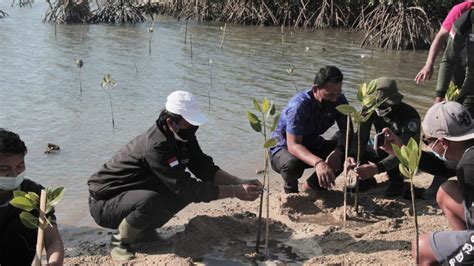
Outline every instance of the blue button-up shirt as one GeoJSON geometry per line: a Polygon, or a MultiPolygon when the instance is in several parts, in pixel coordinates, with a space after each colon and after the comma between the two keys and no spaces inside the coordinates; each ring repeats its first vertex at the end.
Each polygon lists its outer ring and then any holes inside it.
{"type": "Polygon", "coordinates": [[[337,102],[328,106],[324,106],[314,98],[312,88],[299,92],[291,99],[286,107],[282,112],[276,128],[272,133],[272,137],[276,137],[278,140],[277,145],[271,148],[271,153],[274,154],[283,148],[287,146],[286,132],[296,136],[303,136],[303,144],[308,150],[313,151],[317,149],[323,139],[321,136],[336,122],[341,132],[345,132],[346,126],[346,117],[337,111],[335,107],[341,104],[349,104],[343,93],[338,97],[337,102]]]}

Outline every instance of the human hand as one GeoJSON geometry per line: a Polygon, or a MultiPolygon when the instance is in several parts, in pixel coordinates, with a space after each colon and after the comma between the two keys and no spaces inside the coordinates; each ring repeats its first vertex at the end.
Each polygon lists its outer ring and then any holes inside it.
{"type": "Polygon", "coordinates": [[[257,179],[241,179],[239,183],[240,184],[247,184],[256,186],[260,189],[263,189],[263,184],[257,179]]]}
{"type": "Polygon", "coordinates": [[[394,150],[393,152],[392,144],[394,144],[399,147],[401,147],[403,144],[402,140],[396,135],[388,128],[385,128],[381,131],[385,133],[385,140],[384,145],[380,148],[389,154],[393,156],[395,155],[394,150]]]}
{"type": "Polygon", "coordinates": [[[252,201],[258,198],[262,192],[262,188],[263,189],[261,185],[260,186],[249,184],[241,184],[239,185],[232,185],[233,193],[234,191],[234,196],[241,200],[248,201],[252,201]]]}
{"type": "Polygon", "coordinates": [[[336,149],[330,153],[327,157],[325,161],[328,166],[330,167],[333,172],[334,173],[339,171],[342,165],[342,159],[343,157],[341,152],[337,149],[336,149]]]}
{"type": "Polygon", "coordinates": [[[351,157],[348,157],[346,163],[345,162],[345,167],[349,170],[353,169],[357,166],[357,162],[356,162],[355,158],[351,157]]]}
{"type": "Polygon", "coordinates": [[[443,101],[445,99],[442,97],[436,97],[434,103],[438,103],[443,101]]]}
{"type": "Polygon", "coordinates": [[[333,171],[329,165],[324,161],[321,160],[321,161],[316,164],[315,167],[315,171],[318,178],[318,182],[322,188],[327,189],[335,185],[335,175],[333,171]]]}
{"type": "Polygon", "coordinates": [[[373,177],[376,174],[378,174],[378,169],[376,165],[372,163],[368,163],[370,164],[364,164],[359,166],[355,168],[355,171],[357,175],[360,179],[365,179],[373,177]]]}
{"type": "Polygon", "coordinates": [[[419,84],[427,79],[430,80],[433,72],[433,65],[431,64],[425,64],[425,65],[416,76],[415,79],[416,83],[419,84]]]}

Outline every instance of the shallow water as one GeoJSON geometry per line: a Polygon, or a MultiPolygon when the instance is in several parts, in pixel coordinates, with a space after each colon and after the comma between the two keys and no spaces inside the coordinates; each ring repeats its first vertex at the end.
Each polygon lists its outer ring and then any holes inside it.
{"type": "Polygon", "coordinates": [[[244,110],[253,108],[251,99],[266,96],[274,100],[280,110],[296,90],[286,69],[294,67],[294,79],[299,90],[311,85],[316,70],[326,64],[336,64],[345,74],[344,90],[350,101],[355,99],[355,90],[362,81],[380,76],[396,78],[407,102],[413,103],[423,114],[432,102],[434,81],[420,87],[412,81],[426,57],[427,52],[373,50],[360,48],[361,35],[337,30],[317,31],[286,29],[282,46],[279,27],[268,27],[227,25],[223,51],[219,50],[222,34],[219,23],[188,23],[188,33],[192,34],[193,56],[191,60],[190,39],[184,44],[184,22],[178,22],[171,18],[161,18],[154,25],[152,40],[152,54],[148,53],[149,34],[146,29],[151,23],[121,26],[111,25],[53,25],[41,23],[47,4],[37,0],[31,8],[11,8],[8,1],[0,1],[0,8],[11,15],[0,20],[0,126],[19,133],[29,148],[27,159],[27,175],[46,186],[67,186],[65,198],[58,208],[59,219],[65,224],[84,225],[94,224],[88,214],[86,180],[95,171],[125,143],[152,125],[163,107],[167,94],[179,88],[197,94],[211,122],[200,129],[198,134],[203,150],[211,155],[222,168],[243,177],[254,177],[256,169],[261,168],[261,136],[251,131],[244,110]],[[118,84],[112,91],[116,128],[112,131],[110,109],[107,95],[100,85],[102,75],[111,74],[118,84]],[[85,62],[81,71],[83,94],[79,94],[78,70],[74,62],[79,58],[85,62]],[[49,141],[62,147],[58,154],[43,154],[49,141]]]}

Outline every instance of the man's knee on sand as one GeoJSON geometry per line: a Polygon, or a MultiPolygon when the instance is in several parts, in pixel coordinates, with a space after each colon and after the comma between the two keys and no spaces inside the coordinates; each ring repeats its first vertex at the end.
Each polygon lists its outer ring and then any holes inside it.
{"type": "MultiPolygon", "coordinates": [[[[429,234],[424,234],[419,237],[419,264],[422,265],[429,265],[435,263],[437,263],[437,260],[433,252],[429,238],[429,234]]],[[[411,245],[411,253],[413,258],[416,258],[416,239],[413,239],[411,245]]]]}

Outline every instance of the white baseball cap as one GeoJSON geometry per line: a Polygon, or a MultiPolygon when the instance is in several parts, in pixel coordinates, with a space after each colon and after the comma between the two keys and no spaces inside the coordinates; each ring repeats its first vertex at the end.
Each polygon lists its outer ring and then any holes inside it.
{"type": "Polygon", "coordinates": [[[198,126],[208,122],[208,118],[201,112],[197,99],[192,93],[178,90],[179,91],[175,91],[168,95],[167,100],[165,106],[166,110],[172,113],[180,115],[189,123],[195,126],[198,126]]]}
{"type": "Polygon", "coordinates": [[[422,123],[424,134],[430,137],[443,138],[453,141],[462,141],[472,139],[474,139],[474,122],[466,108],[461,105],[460,103],[452,101],[438,103],[432,106],[427,112],[422,123]]]}

